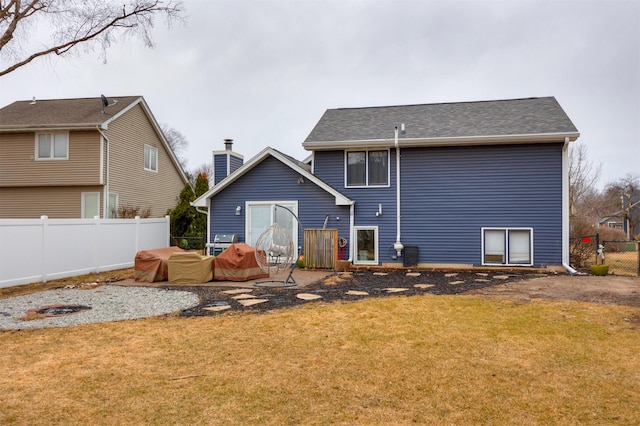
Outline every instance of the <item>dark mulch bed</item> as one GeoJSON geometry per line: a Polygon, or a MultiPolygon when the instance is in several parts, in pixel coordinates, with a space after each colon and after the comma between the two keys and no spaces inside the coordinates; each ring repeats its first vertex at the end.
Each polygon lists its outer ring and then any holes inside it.
{"type": "Polygon", "coordinates": [[[461,272],[455,273],[435,271],[420,271],[420,277],[408,276],[406,271],[395,270],[382,272],[388,275],[379,275],[381,271],[358,271],[346,274],[338,274],[328,273],[326,278],[301,289],[274,287],[253,287],[250,294],[262,299],[269,299],[264,303],[245,307],[231,294],[222,293],[230,287],[172,286],[163,286],[163,288],[185,290],[199,294],[200,302],[198,306],[181,312],[181,316],[209,316],[231,311],[255,311],[264,312],[306,304],[319,302],[324,303],[336,301],[356,301],[368,297],[411,296],[425,294],[459,294],[474,289],[544,276],[544,274],[536,274],[506,271],[481,273],[473,272],[461,272]],[[316,294],[322,297],[312,301],[302,300],[296,296],[301,293],[316,294]],[[228,310],[214,312],[206,309],[218,306],[230,306],[228,310]],[[366,291],[368,295],[350,295],[346,293],[350,291],[366,291]],[[407,288],[402,292],[388,292],[387,288],[407,288]],[[421,284],[430,284],[434,286],[426,288],[415,287],[421,284]]]}

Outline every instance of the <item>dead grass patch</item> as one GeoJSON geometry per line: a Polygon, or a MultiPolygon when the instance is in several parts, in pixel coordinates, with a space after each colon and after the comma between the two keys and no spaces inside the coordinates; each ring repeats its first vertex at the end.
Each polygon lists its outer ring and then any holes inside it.
{"type": "Polygon", "coordinates": [[[636,424],[640,423],[640,378],[637,367],[637,354],[640,350],[640,326],[627,320],[638,315],[638,309],[582,303],[537,301],[521,305],[507,300],[457,296],[384,297],[342,304],[316,302],[301,307],[259,314],[233,312],[213,317],[183,318],[159,318],[51,329],[0,332],[0,393],[3,397],[0,424],[326,424],[636,424]]]}
{"type": "Polygon", "coordinates": [[[37,292],[62,288],[71,285],[78,289],[91,289],[108,282],[134,278],[134,268],[126,268],[128,269],[117,270],[98,273],[94,273],[54,280],[49,281],[45,283],[40,282],[16,286],[0,288],[0,298],[5,298],[35,293],[37,292]]]}

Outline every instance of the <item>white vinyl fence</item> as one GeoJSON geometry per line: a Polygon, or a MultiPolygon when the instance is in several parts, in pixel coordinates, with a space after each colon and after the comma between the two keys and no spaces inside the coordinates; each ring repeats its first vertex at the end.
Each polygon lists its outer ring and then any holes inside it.
{"type": "Polygon", "coordinates": [[[141,250],[169,247],[169,217],[150,219],[51,219],[43,216],[39,219],[0,219],[0,288],[85,274],[132,267],[136,253],[141,250]]]}

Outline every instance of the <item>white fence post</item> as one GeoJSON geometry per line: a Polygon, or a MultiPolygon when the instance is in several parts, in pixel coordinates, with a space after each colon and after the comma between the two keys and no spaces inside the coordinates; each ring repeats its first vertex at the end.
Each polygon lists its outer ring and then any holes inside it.
{"type": "Polygon", "coordinates": [[[43,248],[46,247],[47,237],[47,232],[48,216],[44,215],[40,217],[41,221],[41,229],[42,233],[41,234],[42,242],[41,247],[42,245],[41,256],[41,278],[43,283],[47,283],[47,277],[46,264],[47,260],[46,255],[46,250],[43,248]]]}
{"type": "Polygon", "coordinates": [[[169,247],[170,245],[170,217],[171,216],[167,215],[163,218],[165,218],[166,230],[166,246],[169,247]]]}

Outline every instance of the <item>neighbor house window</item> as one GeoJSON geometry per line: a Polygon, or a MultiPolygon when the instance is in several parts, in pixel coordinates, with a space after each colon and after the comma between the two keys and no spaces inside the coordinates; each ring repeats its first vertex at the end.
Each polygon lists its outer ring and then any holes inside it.
{"type": "Polygon", "coordinates": [[[355,264],[378,264],[378,227],[355,227],[356,241],[355,264]]]}
{"type": "Polygon", "coordinates": [[[531,266],[533,263],[533,229],[529,228],[482,228],[482,254],[483,258],[482,263],[485,265],[512,265],[531,266]]]}
{"type": "Polygon", "coordinates": [[[110,191],[109,196],[109,202],[107,212],[108,210],[108,218],[112,219],[117,218],[118,210],[118,194],[116,193],[111,193],[110,191]]]}
{"type": "Polygon", "coordinates": [[[41,133],[36,135],[36,158],[39,160],[59,160],[68,159],[68,133],[41,133]]]}
{"type": "Polygon", "coordinates": [[[378,150],[374,151],[346,151],[346,186],[387,186],[389,183],[388,179],[389,173],[389,150],[378,150]]]}
{"type": "Polygon", "coordinates": [[[81,218],[92,219],[97,216],[100,216],[100,192],[82,192],[81,209],[81,218]]]}
{"type": "Polygon", "coordinates": [[[144,169],[151,171],[158,171],[158,148],[144,144],[144,169]]]}

